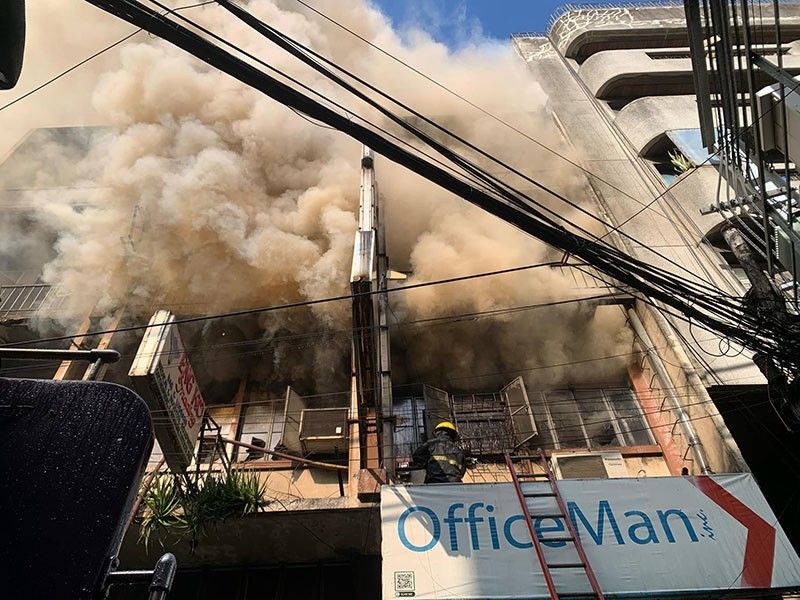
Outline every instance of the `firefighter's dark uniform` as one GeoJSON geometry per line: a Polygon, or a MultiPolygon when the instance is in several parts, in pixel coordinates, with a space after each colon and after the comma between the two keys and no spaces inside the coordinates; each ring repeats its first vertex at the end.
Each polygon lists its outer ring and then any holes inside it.
{"type": "Polygon", "coordinates": [[[412,460],[413,464],[426,468],[425,483],[438,483],[461,482],[466,470],[464,453],[455,442],[454,435],[443,429],[437,429],[434,433],[434,437],[418,448],[413,454],[412,460]]]}

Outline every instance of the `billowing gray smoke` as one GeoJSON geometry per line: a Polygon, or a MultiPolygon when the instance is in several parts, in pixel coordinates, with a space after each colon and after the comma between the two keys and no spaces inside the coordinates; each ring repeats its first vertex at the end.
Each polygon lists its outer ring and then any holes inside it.
{"type": "MultiPolygon", "coordinates": [[[[45,265],[43,278],[67,291],[72,315],[84,314],[94,304],[107,313],[123,306],[146,313],[155,305],[166,305],[183,314],[224,311],[340,295],[347,292],[359,185],[358,145],[336,132],[314,124],[162,42],[144,37],[120,51],[120,64],[98,76],[91,100],[102,121],[114,129],[94,144],[88,165],[70,163],[90,186],[88,201],[79,207],[51,196],[39,197],[34,218],[43,232],[56,237],[54,258],[45,265]]],[[[557,270],[538,270],[395,294],[392,303],[399,325],[394,336],[398,377],[457,386],[464,376],[496,373],[501,380],[513,371],[620,353],[631,349],[621,312],[568,305],[439,327],[409,324],[428,317],[534,304],[574,295],[574,281],[557,270]]],[[[377,162],[380,190],[385,200],[392,267],[411,272],[410,283],[559,259],[543,245],[384,160],[377,162]]],[[[568,196],[580,199],[585,182],[567,164],[323,21],[292,0],[250,0],[249,11],[360,74],[568,196]]],[[[508,44],[479,40],[455,53],[416,30],[401,37],[368,1],[327,1],[318,6],[381,46],[542,141],[565,151],[544,109],[546,98],[508,44]]],[[[216,6],[193,9],[190,16],[276,66],[331,94],[330,88],[216,6]]],[[[315,330],[347,330],[351,306],[343,302],[261,318],[264,339],[315,330]]],[[[263,356],[302,377],[311,362],[318,390],[328,387],[350,349],[347,336],[333,336],[307,345],[293,357],[307,365],[294,367],[288,356],[270,353],[263,356]]],[[[585,376],[579,369],[542,370],[549,382],[585,376]]],[[[560,213],[586,223],[560,205],[560,213]]]]}

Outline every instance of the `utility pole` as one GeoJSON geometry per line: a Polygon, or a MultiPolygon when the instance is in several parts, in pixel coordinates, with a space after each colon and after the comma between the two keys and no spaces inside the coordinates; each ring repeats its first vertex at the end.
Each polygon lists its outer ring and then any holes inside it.
{"type": "Polygon", "coordinates": [[[389,273],[382,210],[375,177],[373,151],[365,146],[362,151],[360,197],[358,213],[358,230],[355,238],[351,284],[353,295],[353,346],[354,382],[358,397],[358,422],[361,470],[383,468],[390,480],[394,475],[394,440],[392,420],[392,395],[387,286],[389,273]]]}

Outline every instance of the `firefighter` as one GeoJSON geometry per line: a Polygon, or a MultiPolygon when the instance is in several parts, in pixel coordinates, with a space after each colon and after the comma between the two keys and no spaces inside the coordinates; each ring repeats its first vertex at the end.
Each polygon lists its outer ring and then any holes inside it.
{"type": "Polygon", "coordinates": [[[464,453],[456,443],[458,436],[457,430],[454,424],[448,421],[441,421],[434,429],[434,437],[418,448],[413,454],[412,461],[415,466],[424,467],[426,471],[425,483],[444,483],[461,482],[466,470],[466,465],[464,453]]]}

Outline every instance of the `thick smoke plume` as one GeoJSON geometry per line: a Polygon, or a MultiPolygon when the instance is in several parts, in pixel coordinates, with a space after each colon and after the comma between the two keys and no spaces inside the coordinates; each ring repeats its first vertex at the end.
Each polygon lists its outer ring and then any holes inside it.
{"type": "MultiPolygon", "coordinates": [[[[211,313],[347,294],[359,188],[359,146],[341,134],[311,122],[163,42],[145,37],[123,48],[117,65],[98,77],[92,96],[93,107],[109,131],[95,137],[87,160],[54,162],[72,169],[86,201],[79,203],[37,194],[33,218],[42,233],[55,239],[52,258],[45,264],[42,277],[66,293],[68,314],[83,315],[93,306],[107,314],[124,307],[145,317],[157,306],[167,306],[181,314],[211,313]]],[[[422,319],[537,304],[576,295],[574,279],[558,270],[539,269],[392,295],[396,379],[465,388],[482,388],[527,372],[542,385],[605,377],[598,365],[618,370],[625,360],[546,370],[541,367],[630,351],[621,311],[576,305],[539,309],[443,325],[416,323],[422,319]]],[[[388,162],[378,160],[377,175],[385,205],[391,267],[410,273],[410,283],[556,260],[561,257],[547,247],[388,162]]],[[[252,0],[246,5],[254,14],[347,67],[567,196],[578,199],[585,195],[584,182],[568,164],[305,10],[293,0],[252,0]]],[[[368,2],[317,2],[321,10],[546,144],[569,154],[545,110],[546,97],[508,44],[478,39],[454,53],[419,30],[399,32],[368,2]]],[[[261,356],[263,373],[281,372],[281,377],[311,377],[310,389],[341,389],[349,358],[350,305],[342,301],[259,318],[257,332],[268,346],[272,338],[326,330],[326,337],[306,338],[284,350],[271,349],[261,356]]],[[[207,27],[327,94],[331,88],[219,8],[211,5],[186,13],[207,27]]],[[[590,221],[534,190],[534,196],[588,228],[590,221]]],[[[375,116],[352,104],[352,111],[375,116]]]]}

